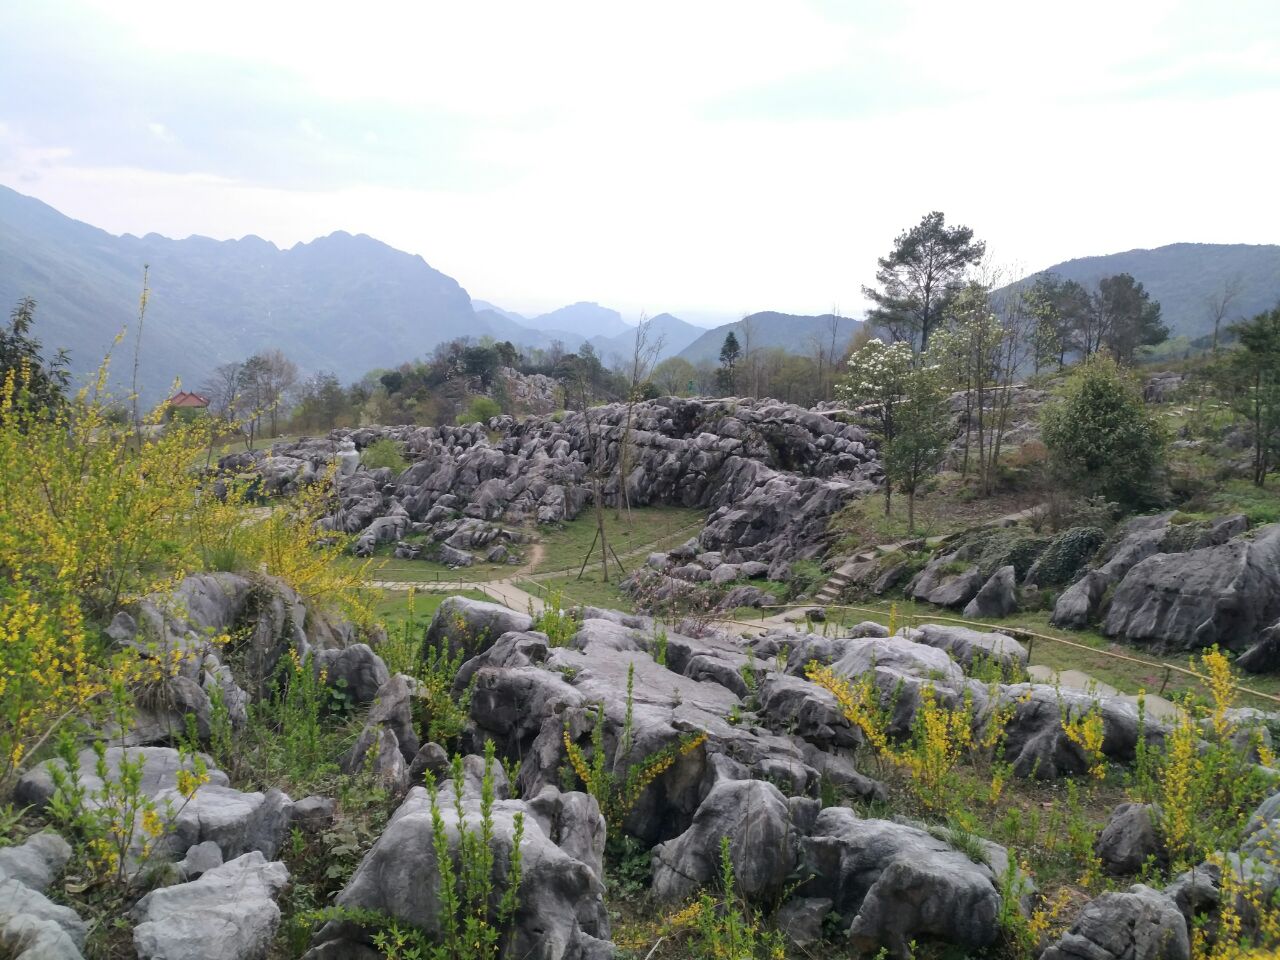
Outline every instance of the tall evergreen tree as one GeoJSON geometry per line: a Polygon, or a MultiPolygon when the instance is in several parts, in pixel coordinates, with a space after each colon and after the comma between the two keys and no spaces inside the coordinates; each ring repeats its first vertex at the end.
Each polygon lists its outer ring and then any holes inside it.
{"type": "Polygon", "coordinates": [[[741,354],[741,349],[738,339],[731,329],[726,335],[719,356],[721,368],[717,375],[723,390],[731,395],[735,392],[736,378],[736,366],[741,354]]]}
{"type": "Polygon", "coordinates": [[[876,305],[866,314],[870,325],[886,330],[896,339],[909,341],[920,351],[927,350],[929,337],[942,318],[948,302],[960,288],[966,270],[985,254],[985,242],[975,240],[972,229],[964,226],[946,227],[944,213],[934,211],[923,217],[920,223],[899,235],[891,252],[878,260],[876,287],[863,287],[863,293],[876,305]]]}
{"type": "Polygon", "coordinates": [[[1252,478],[1255,485],[1262,487],[1272,464],[1276,446],[1280,441],[1280,306],[1245,323],[1232,325],[1229,329],[1238,338],[1239,346],[1226,357],[1219,374],[1234,409],[1248,419],[1253,433],[1253,451],[1252,478]]]}
{"type": "Polygon", "coordinates": [[[1168,330],[1161,320],[1160,303],[1152,300],[1142,284],[1126,272],[1101,279],[1094,299],[1095,309],[1101,345],[1106,347],[1118,362],[1131,363],[1138,347],[1160,343],[1168,338],[1168,330]]]}

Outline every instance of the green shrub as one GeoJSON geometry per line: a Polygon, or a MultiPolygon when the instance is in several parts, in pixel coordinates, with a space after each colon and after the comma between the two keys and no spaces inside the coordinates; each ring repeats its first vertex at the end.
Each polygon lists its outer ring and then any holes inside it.
{"type": "Polygon", "coordinates": [[[1035,565],[1035,583],[1040,586],[1061,586],[1070,582],[1074,577],[1091,559],[1106,539],[1105,533],[1097,527],[1074,527],[1055,537],[1040,556],[1035,565]]]}
{"type": "Polygon", "coordinates": [[[366,448],[361,455],[360,461],[367,469],[372,470],[385,467],[391,469],[393,473],[398,474],[404,471],[408,465],[401,453],[399,445],[389,438],[382,438],[375,441],[366,448]]]}
{"type": "Polygon", "coordinates": [[[470,404],[466,410],[458,415],[455,420],[457,425],[463,426],[475,423],[484,423],[494,417],[501,415],[502,411],[498,403],[490,397],[484,396],[477,396],[472,398],[470,404]]]}
{"type": "Polygon", "coordinates": [[[1165,441],[1163,423],[1145,407],[1138,383],[1107,356],[1093,355],[1069,376],[1059,400],[1045,408],[1041,415],[1042,434],[1061,482],[1091,495],[1096,493],[1129,505],[1142,505],[1156,500],[1155,480],[1164,463],[1165,441]]]}

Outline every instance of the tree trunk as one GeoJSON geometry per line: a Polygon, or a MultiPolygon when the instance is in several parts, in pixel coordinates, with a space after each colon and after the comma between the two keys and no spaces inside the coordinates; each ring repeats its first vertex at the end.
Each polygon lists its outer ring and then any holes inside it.
{"type": "Polygon", "coordinates": [[[908,501],[908,510],[907,527],[908,535],[914,536],[915,532],[914,515],[914,508],[916,491],[914,486],[907,491],[908,501]]]}
{"type": "Polygon", "coordinates": [[[609,583],[608,562],[608,547],[606,537],[604,519],[604,508],[602,500],[602,485],[597,472],[595,483],[596,516],[601,550],[602,570],[602,582],[609,583]]]}

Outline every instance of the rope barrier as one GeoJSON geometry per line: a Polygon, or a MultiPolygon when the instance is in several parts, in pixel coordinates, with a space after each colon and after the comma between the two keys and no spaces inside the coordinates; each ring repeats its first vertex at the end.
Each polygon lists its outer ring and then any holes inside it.
{"type": "MultiPolygon", "coordinates": [[[[922,619],[952,623],[1010,635],[1015,639],[1042,640],[1058,643],[1090,653],[1140,665],[1158,672],[1163,671],[1166,677],[1163,687],[1167,685],[1169,671],[1176,672],[1206,684],[1210,681],[1209,677],[1191,669],[1174,664],[1150,660],[1099,648],[1061,637],[1040,633],[1024,627],[999,625],[942,615],[930,615],[922,619]]],[[[886,613],[882,608],[875,608],[852,605],[829,605],[811,604],[809,608],[818,608],[824,610],[845,610],[882,616],[886,613]]],[[[1280,705],[1280,697],[1238,684],[1232,684],[1232,688],[1242,693],[1280,705]]],[[[801,609],[793,605],[762,605],[761,609],[801,609]]],[[[742,624],[752,626],[760,624],[742,624]]],[[[737,623],[742,621],[727,621],[737,623]]]]}

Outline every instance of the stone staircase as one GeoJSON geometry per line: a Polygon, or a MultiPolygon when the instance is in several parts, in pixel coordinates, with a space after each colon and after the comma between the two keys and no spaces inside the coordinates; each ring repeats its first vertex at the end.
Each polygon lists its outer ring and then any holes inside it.
{"type": "MultiPolygon", "coordinates": [[[[878,558],[882,548],[874,547],[863,551],[847,560],[836,570],[817,592],[814,597],[815,602],[824,605],[837,604],[841,593],[851,582],[857,566],[878,558]]],[[[886,545],[883,549],[887,552],[894,545],[886,545]]]]}

